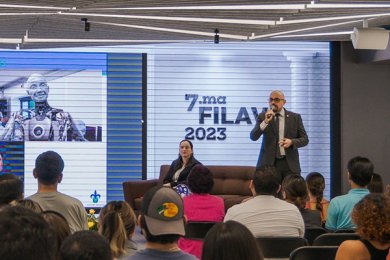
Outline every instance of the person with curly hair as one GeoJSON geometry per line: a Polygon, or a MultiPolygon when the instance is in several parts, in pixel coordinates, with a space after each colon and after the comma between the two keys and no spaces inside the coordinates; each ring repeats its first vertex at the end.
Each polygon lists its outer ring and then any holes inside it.
{"type": "Polygon", "coordinates": [[[293,175],[289,175],[285,177],[282,183],[282,191],[283,197],[286,201],[295,205],[299,210],[305,223],[305,227],[321,227],[322,224],[321,219],[321,215],[319,211],[305,208],[306,203],[309,199],[306,183],[303,177],[294,173],[293,175]]]}
{"type": "Polygon", "coordinates": [[[317,210],[321,212],[321,220],[324,225],[327,217],[327,213],[329,205],[329,201],[323,197],[323,193],[325,188],[325,180],[322,174],[321,174],[317,172],[310,172],[306,177],[306,181],[307,187],[309,194],[309,201],[307,202],[305,207],[308,209],[317,210]]]}
{"type": "Polygon", "coordinates": [[[390,198],[387,197],[381,194],[374,193],[366,196],[356,204],[352,212],[352,220],[357,226],[356,232],[360,235],[361,239],[359,240],[348,240],[343,242],[338,249],[335,260],[346,260],[351,259],[368,260],[372,259],[379,260],[385,260],[390,248],[390,198]]]}

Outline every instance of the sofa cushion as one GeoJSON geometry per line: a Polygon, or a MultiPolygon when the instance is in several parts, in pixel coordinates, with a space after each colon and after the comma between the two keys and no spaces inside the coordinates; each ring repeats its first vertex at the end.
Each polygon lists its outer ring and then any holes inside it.
{"type": "Polygon", "coordinates": [[[251,192],[249,188],[250,181],[252,180],[254,175],[255,167],[249,166],[207,166],[213,174],[214,181],[214,185],[211,194],[216,195],[221,195],[228,194],[232,195],[251,196],[251,192]]]}
{"type": "Polygon", "coordinates": [[[250,197],[250,196],[232,195],[216,195],[224,199],[224,201],[225,211],[226,211],[231,207],[242,202],[245,199],[250,197]]]}

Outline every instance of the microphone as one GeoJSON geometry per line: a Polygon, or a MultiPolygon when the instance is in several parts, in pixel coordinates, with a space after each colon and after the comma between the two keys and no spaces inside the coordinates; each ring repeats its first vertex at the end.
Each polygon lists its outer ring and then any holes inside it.
{"type": "MultiPolygon", "coordinates": [[[[271,105],[270,108],[273,112],[276,112],[277,108],[275,105],[271,105]]],[[[266,117],[267,115],[267,119],[271,119],[273,116],[273,114],[267,114],[266,117]]]]}
{"type": "Polygon", "coordinates": [[[272,110],[275,112],[277,112],[277,108],[276,105],[271,105],[270,108],[272,110]]]}

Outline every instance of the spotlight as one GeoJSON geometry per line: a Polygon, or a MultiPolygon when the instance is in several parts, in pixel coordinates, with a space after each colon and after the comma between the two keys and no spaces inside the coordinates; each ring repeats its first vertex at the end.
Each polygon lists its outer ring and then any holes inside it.
{"type": "Polygon", "coordinates": [[[81,18],[81,21],[84,22],[84,27],[85,25],[84,30],[86,31],[90,31],[90,23],[89,23],[87,18],[81,18]]]}
{"type": "Polygon", "coordinates": [[[218,36],[219,30],[217,29],[215,29],[214,43],[217,44],[219,43],[219,34],[218,36]]]}

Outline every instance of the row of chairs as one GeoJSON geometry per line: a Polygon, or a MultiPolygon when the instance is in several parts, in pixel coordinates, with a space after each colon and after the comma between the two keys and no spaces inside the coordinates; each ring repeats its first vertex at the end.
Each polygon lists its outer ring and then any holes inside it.
{"type": "Polygon", "coordinates": [[[355,240],[359,239],[359,235],[355,233],[327,233],[320,235],[314,240],[313,245],[309,245],[307,238],[293,237],[257,237],[258,244],[262,250],[264,257],[269,258],[287,258],[291,255],[292,259],[314,259],[318,260],[323,259],[334,259],[338,247],[344,240],[355,240]],[[314,258],[301,258],[307,254],[318,256],[314,258]],[[333,255],[333,258],[328,256],[333,255]]]}
{"type": "MultiPolygon", "coordinates": [[[[290,258],[290,260],[295,260],[314,259],[318,260],[327,259],[334,259],[339,245],[346,240],[354,240],[359,239],[359,235],[348,231],[345,233],[329,233],[326,229],[320,228],[307,228],[305,232],[305,238],[295,237],[260,237],[256,238],[265,258],[290,258]]],[[[209,230],[215,223],[213,222],[188,222],[186,225],[186,237],[192,239],[203,240],[209,230]]]]}

